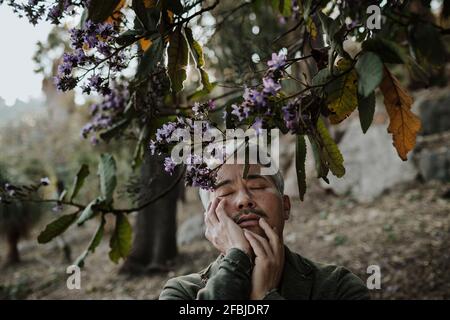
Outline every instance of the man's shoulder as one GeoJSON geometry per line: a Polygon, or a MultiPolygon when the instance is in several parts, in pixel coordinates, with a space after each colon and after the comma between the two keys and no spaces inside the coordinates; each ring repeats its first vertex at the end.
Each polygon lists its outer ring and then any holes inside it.
{"type": "Polygon", "coordinates": [[[314,280],[313,293],[317,298],[342,299],[369,299],[370,297],[367,287],[361,279],[347,268],[346,267],[334,264],[328,264],[314,261],[297,254],[295,254],[298,260],[309,268],[310,274],[314,280]]]}
{"type": "Polygon", "coordinates": [[[190,299],[195,299],[197,293],[200,289],[204,287],[204,281],[202,277],[203,272],[199,272],[186,275],[175,277],[168,280],[164,286],[162,291],[160,295],[160,300],[169,299],[183,299],[181,300],[190,299]]]}

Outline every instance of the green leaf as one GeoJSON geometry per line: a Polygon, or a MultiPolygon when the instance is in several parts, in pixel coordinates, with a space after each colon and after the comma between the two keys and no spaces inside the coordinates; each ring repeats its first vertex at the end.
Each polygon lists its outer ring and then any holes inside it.
{"type": "Polygon", "coordinates": [[[350,115],[357,107],[357,74],[354,69],[348,70],[352,67],[351,62],[345,59],[341,59],[337,64],[337,68],[342,75],[335,79],[325,86],[325,90],[327,93],[327,101],[329,110],[335,114],[330,116],[330,121],[334,124],[340,122],[350,115]]]}
{"type": "MultiPolygon", "coordinates": [[[[343,46],[344,37],[347,29],[345,24],[340,24],[339,19],[333,19],[323,13],[319,10],[318,13],[319,19],[321,22],[322,27],[324,31],[327,36],[327,40],[331,47],[330,53],[337,52],[343,57],[348,59],[349,57],[348,53],[344,51],[343,46]]],[[[329,54],[329,67],[332,68],[332,54],[329,54]]]]}
{"type": "Polygon", "coordinates": [[[164,45],[162,40],[159,36],[158,38],[154,39],[152,44],[148,50],[143,54],[140,62],[137,68],[136,76],[135,76],[138,82],[143,80],[147,78],[154,70],[158,63],[162,61],[164,50],[164,45]]]}
{"type": "Polygon", "coordinates": [[[84,261],[88,254],[90,253],[94,253],[96,248],[100,243],[104,233],[104,231],[105,219],[103,215],[95,233],[91,240],[87,249],[78,257],[74,263],[74,265],[78,265],[81,269],[84,265],[84,261]]]}
{"type": "Polygon", "coordinates": [[[77,195],[79,191],[82,187],[87,176],[90,174],[88,165],[84,164],[80,167],[80,168],[77,174],[74,179],[72,189],[72,193],[70,197],[70,202],[74,201],[73,200],[77,195]]]}
{"type": "Polygon", "coordinates": [[[158,23],[161,17],[161,10],[156,6],[154,6],[147,8],[146,7],[143,0],[132,0],[132,7],[136,15],[135,25],[135,29],[144,28],[147,32],[152,33],[156,32],[158,23]]]}
{"type": "Polygon", "coordinates": [[[191,54],[195,62],[196,68],[199,70],[204,91],[208,92],[208,93],[212,91],[213,87],[209,80],[209,77],[207,73],[203,68],[205,64],[203,50],[200,44],[193,38],[192,31],[190,28],[185,28],[185,32],[191,54]]]}
{"type": "Polygon", "coordinates": [[[119,35],[116,39],[116,43],[121,46],[129,45],[135,42],[137,37],[142,35],[143,31],[141,30],[135,30],[131,29],[129,30],[128,30],[119,35]]]}
{"type": "Polygon", "coordinates": [[[190,51],[194,59],[197,68],[201,68],[205,65],[203,50],[200,44],[193,37],[192,30],[189,28],[185,28],[186,39],[187,39],[189,45],[190,51]]]}
{"type": "Polygon", "coordinates": [[[57,236],[63,233],[77,218],[78,212],[72,214],[64,215],[55,220],[47,225],[43,231],[39,234],[38,239],[38,243],[47,243],[57,236]]]}
{"type": "Polygon", "coordinates": [[[203,89],[209,93],[212,91],[215,86],[212,85],[209,79],[209,75],[208,74],[204,69],[200,69],[201,79],[201,81],[203,86],[202,90],[203,89]]]}
{"type": "Polygon", "coordinates": [[[322,119],[319,117],[317,124],[317,129],[318,137],[320,138],[319,143],[321,158],[323,158],[331,172],[337,177],[342,177],[345,173],[345,169],[343,165],[344,160],[340,151],[338,147],[335,142],[330,135],[322,119]]]}
{"type": "Polygon", "coordinates": [[[327,177],[329,169],[328,168],[322,160],[320,153],[320,148],[314,136],[312,136],[308,135],[308,138],[311,144],[315,161],[315,165],[317,173],[318,178],[322,178],[325,182],[329,184],[329,181],[327,177]]]}
{"type": "Polygon", "coordinates": [[[89,245],[88,250],[93,253],[97,247],[100,243],[104,233],[104,228],[106,221],[103,215],[102,215],[100,224],[99,225],[89,245]]]}
{"type": "Polygon", "coordinates": [[[337,26],[335,22],[332,18],[327,15],[326,15],[319,10],[318,12],[318,16],[321,23],[322,27],[324,31],[330,40],[333,37],[337,30],[337,26]]]}
{"type": "Polygon", "coordinates": [[[425,84],[428,83],[428,74],[411,56],[407,54],[404,48],[394,42],[380,37],[375,37],[377,38],[370,39],[363,42],[362,46],[363,50],[368,51],[373,51],[381,58],[382,62],[386,63],[401,64],[405,64],[413,78],[419,80],[423,81],[425,84]]]}
{"type": "Polygon", "coordinates": [[[304,200],[304,196],[306,192],[306,172],[305,168],[306,156],[306,152],[307,152],[305,139],[304,135],[297,135],[296,152],[296,164],[297,180],[300,200],[302,201],[304,200]]]}
{"type": "Polygon", "coordinates": [[[361,126],[363,133],[366,133],[372,123],[375,109],[375,104],[376,100],[374,91],[369,96],[365,98],[360,96],[358,96],[358,105],[359,117],[361,126]]]}
{"type": "Polygon", "coordinates": [[[96,199],[90,202],[83,211],[79,218],[78,217],[77,224],[80,225],[81,225],[86,221],[92,218],[98,212],[95,210],[95,206],[97,206],[103,202],[102,198],[96,198],[96,199]]]}
{"type": "Polygon", "coordinates": [[[189,58],[188,51],[188,45],[185,37],[181,30],[181,27],[177,27],[174,32],[170,36],[170,43],[168,49],[168,72],[170,79],[172,92],[176,93],[181,91],[183,88],[183,84],[187,77],[187,67],[189,58]]]}
{"type": "Polygon", "coordinates": [[[116,178],[116,164],[115,160],[113,156],[109,154],[101,154],[98,169],[98,174],[100,178],[100,187],[102,196],[106,204],[111,204],[113,200],[113,193],[117,183],[116,178]]]}
{"type": "Polygon", "coordinates": [[[374,38],[366,40],[362,43],[362,47],[364,51],[371,51],[376,53],[381,59],[385,63],[402,64],[407,62],[407,55],[403,48],[394,42],[383,38],[379,36],[374,38]]]}
{"type": "Polygon", "coordinates": [[[292,5],[291,0],[279,0],[279,10],[282,15],[286,17],[290,17],[292,14],[292,5]]]}
{"type": "Polygon", "coordinates": [[[118,263],[120,258],[124,258],[128,255],[131,248],[132,240],[132,229],[130,224],[126,215],[122,213],[116,214],[116,224],[115,229],[111,237],[110,242],[110,248],[109,257],[113,262],[118,263]]]}
{"type": "Polygon", "coordinates": [[[65,200],[65,198],[67,194],[67,190],[65,188],[61,193],[59,197],[59,200],[60,202],[65,200]]]}
{"type": "Polygon", "coordinates": [[[312,1],[313,0],[306,0],[304,1],[303,2],[303,17],[306,22],[310,16],[310,12],[312,1]]]}
{"type": "Polygon", "coordinates": [[[358,92],[364,97],[368,97],[375,89],[381,83],[383,76],[383,64],[380,58],[374,53],[369,51],[363,54],[358,60],[355,66],[356,71],[358,75],[358,92]]]}
{"type": "Polygon", "coordinates": [[[330,80],[331,76],[330,72],[328,68],[323,68],[325,69],[321,69],[313,78],[312,81],[312,85],[315,86],[321,86],[328,82],[330,80]]]}
{"type": "Polygon", "coordinates": [[[194,92],[187,97],[187,100],[192,101],[197,101],[206,96],[216,87],[218,83],[216,82],[212,82],[214,83],[210,83],[210,90],[208,90],[205,88],[200,89],[194,92]]]}
{"type": "Polygon", "coordinates": [[[115,9],[120,2],[120,0],[90,0],[88,8],[88,15],[87,20],[90,20],[96,23],[104,22],[106,19],[112,15],[115,9]]]}

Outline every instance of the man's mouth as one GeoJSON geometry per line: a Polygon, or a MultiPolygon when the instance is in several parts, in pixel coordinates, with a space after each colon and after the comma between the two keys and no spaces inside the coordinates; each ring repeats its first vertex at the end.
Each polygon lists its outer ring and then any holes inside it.
{"type": "Polygon", "coordinates": [[[262,217],[258,215],[253,213],[248,213],[250,214],[244,214],[239,217],[236,223],[242,228],[256,226],[260,225],[259,224],[259,219],[262,217]]]}

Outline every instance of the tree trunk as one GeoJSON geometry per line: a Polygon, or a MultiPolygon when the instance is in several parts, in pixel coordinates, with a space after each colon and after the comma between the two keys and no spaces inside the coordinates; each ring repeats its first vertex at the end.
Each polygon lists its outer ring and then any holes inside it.
{"type": "Polygon", "coordinates": [[[20,237],[20,232],[13,227],[9,230],[7,230],[7,259],[5,263],[5,265],[10,265],[15,264],[20,262],[20,257],[18,248],[18,244],[20,237]]]}
{"type": "MultiPolygon", "coordinates": [[[[121,272],[132,274],[159,272],[167,270],[168,262],[174,258],[177,254],[176,237],[176,216],[177,202],[180,192],[180,184],[177,184],[171,191],[162,198],[139,211],[134,229],[135,236],[131,253],[122,267],[121,272]]],[[[140,201],[143,202],[161,193],[169,187],[179,175],[179,171],[176,170],[172,176],[165,172],[163,164],[164,158],[160,156],[153,156],[146,152],[143,163],[141,167],[141,188],[140,201]]]]}

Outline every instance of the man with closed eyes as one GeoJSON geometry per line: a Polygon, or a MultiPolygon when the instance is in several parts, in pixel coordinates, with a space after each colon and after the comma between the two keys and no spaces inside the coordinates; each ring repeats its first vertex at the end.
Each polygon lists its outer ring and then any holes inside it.
{"type": "Polygon", "coordinates": [[[273,175],[261,175],[261,165],[255,164],[248,165],[248,174],[243,178],[244,164],[224,164],[218,171],[216,185],[213,192],[201,191],[201,196],[205,209],[206,237],[220,253],[219,257],[205,269],[197,273],[170,279],[164,287],[160,295],[160,299],[192,300],[241,299],[369,299],[368,290],[362,281],[348,270],[342,267],[317,263],[291,251],[283,244],[283,232],[285,221],[290,217],[291,205],[289,197],[285,195],[283,177],[279,171],[273,175]]]}

